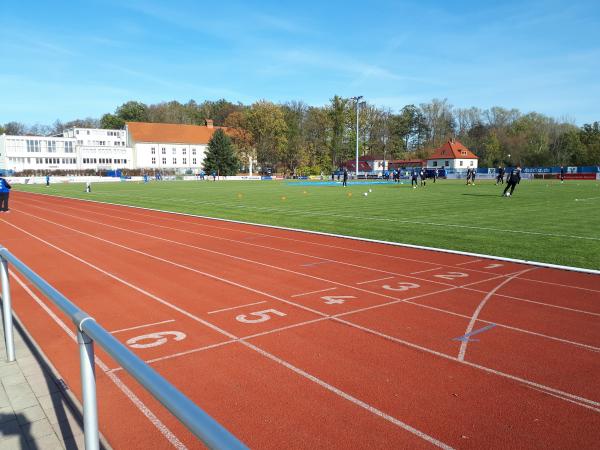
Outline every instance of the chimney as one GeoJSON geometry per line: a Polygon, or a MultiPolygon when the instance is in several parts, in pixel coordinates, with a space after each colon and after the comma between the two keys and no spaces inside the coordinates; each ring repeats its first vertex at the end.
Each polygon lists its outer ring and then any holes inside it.
{"type": "Polygon", "coordinates": [[[211,119],[205,119],[205,121],[206,127],[211,128],[213,128],[213,120],[211,119]]]}

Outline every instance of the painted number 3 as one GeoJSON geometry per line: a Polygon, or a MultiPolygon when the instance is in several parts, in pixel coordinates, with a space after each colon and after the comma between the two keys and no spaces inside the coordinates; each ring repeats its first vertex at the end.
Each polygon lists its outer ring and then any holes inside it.
{"type": "Polygon", "coordinates": [[[420,286],[419,284],[407,282],[398,282],[397,284],[396,282],[396,287],[391,286],[387,284],[382,286],[384,288],[383,289],[395,291],[405,291],[409,289],[419,288],[420,286]]]}
{"type": "Polygon", "coordinates": [[[269,309],[261,311],[254,312],[247,314],[237,315],[236,320],[240,322],[253,324],[255,323],[259,323],[267,321],[271,319],[271,314],[274,315],[280,316],[282,317],[287,315],[281,312],[274,309],[269,309]],[[254,316],[257,318],[248,317],[250,316],[254,316]]]}

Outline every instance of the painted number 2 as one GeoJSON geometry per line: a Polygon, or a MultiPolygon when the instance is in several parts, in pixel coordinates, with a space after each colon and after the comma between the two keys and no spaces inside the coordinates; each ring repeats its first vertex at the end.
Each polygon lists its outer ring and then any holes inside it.
{"type": "Polygon", "coordinates": [[[395,287],[391,286],[388,284],[382,286],[383,289],[395,291],[405,291],[409,289],[419,288],[420,286],[419,284],[407,282],[397,282],[395,287]]]}
{"type": "Polygon", "coordinates": [[[271,314],[274,315],[280,316],[282,317],[287,315],[281,312],[274,309],[268,309],[262,311],[254,312],[247,314],[242,314],[237,316],[236,320],[240,322],[253,324],[255,323],[259,323],[267,321],[271,319],[271,314]],[[254,316],[257,318],[252,318],[248,316],[254,316]]]}
{"type": "Polygon", "coordinates": [[[450,280],[455,280],[453,279],[468,277],[468,274],[460,272],[447,272],[449,273],[435,275],[435,277],[450,280]]]}

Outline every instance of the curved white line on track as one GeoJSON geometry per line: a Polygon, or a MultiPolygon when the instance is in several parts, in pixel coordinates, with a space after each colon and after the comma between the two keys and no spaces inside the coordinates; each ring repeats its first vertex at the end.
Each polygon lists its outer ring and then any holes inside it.
{"type": "MultiPolygon", "coordinates": [[[[535,268],[531,268],[519,272],[510,276],[510,277],[504,280],[500,283],[493,289],[487,293],[487,294],[477,307],[472,316],[464,334],[465,336],[471,332],[480,313],[487,302],[495,293],[498,290],[512,280],[518,277],[519,275],[532,270],[535,270],[535,268]]],[[[468,337],[467,339],[462,340],[458,356],[459,360],[463,362],[469,341],[468,337]]]]}

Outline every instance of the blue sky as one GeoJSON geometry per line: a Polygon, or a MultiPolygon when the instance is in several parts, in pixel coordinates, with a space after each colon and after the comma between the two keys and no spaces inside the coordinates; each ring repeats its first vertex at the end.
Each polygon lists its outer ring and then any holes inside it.
{"type": "Polygon", "coordinates": [[[597,1],[405,1],[306,1],[301,2],[249,1],[204,2],[188,0],[160,1],[156,0],[130,1],[105,0],[57,1],[6,1],[0,11],[0,123],[14,120],[30,124],[100,116],[130,99],[146,102],[228,99],[249,104],[261,98],[276,102],[299,100],[318,106],[326,104],[332,96],[363,95],[369,103],[399,111],[404,105],[425,103],[434,98],[447,98],[454,107],[513,107],[525,112],[536,111],[558,118],[566,118],[579,125],[600,119],[600,12],[597,1]]]}

